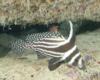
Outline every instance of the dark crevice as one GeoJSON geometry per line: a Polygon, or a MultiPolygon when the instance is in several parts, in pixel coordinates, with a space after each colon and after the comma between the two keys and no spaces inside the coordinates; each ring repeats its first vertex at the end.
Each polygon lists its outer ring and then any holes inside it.
{"type": "Polygon", "coordinates": [[[93,21],[89,20],[85,20],[81,21],[81,26],[80,24],[76,33],[78,34],[83,33],[89,31],[93,31],[99,29],[100,29],[100,22],[93,21]]]}
{"type": "MultiPolygon", "coordinates": [[[[22,26],[24,25],[6,25],[6,27],[2,26],[0,26],[0,33],[5,33],[16,36],[25,35],[33,33],[42,32],[48,31],[48,29],[47,25],[41,24],[34,24],[36,25],[30,24],[25,24],[27,25],[22,26]]],[[[81,21],[74,22],[75,27],[73,27],[77,30],[75,30],[77,34],[83,33],[87,31],[93,31],[100,28],[100,22],[93,21],[89,20],[79,20],[81,21]]],[[[66,26],[65,24],[64,26],[66,26]]],[[[62,25],[61,27],[63,27],[62,25]]]]}
{"type": "Polygon", "coordinates": [[[5,26],[7,27],[0,26],[0,33],[4,33],[9,34],[15,36],[25,35],[38,32],[44,32],[48,30],[47,26],[42,24],[41,25],[35,24],[37,25],[28,24],[24,26],[22,25],[9,25],[11,26],[7,25],[5,26]],[[9,28],[10,28],[10,29],[9,30],[9,28]]]}

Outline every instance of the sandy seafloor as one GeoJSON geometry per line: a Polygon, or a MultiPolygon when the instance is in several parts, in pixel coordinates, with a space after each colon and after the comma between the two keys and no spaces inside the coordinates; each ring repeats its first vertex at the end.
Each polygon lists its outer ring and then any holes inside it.
{"type": "MultiPolygon", "coordinates": [[[[100,29],[92,32],[87,32],[83,34],[78,35],[77,38],[76,43],[80,50],[83,55],[86,54],[92,55],[94,59],[90,61],[91,62],[87,64],[87,72],[83,71],[80,70],[75,68],[76,69],[68,68],[66,64],[61,65],[59,68],[54,71],[49,71],[48,68],[48,64],[46,59],[38,60],[36,56],[37,55],[30,54],[26,56],[28,58],[22,59],[18,59],[14,56],[9,54],[7,56],[0,58],[0,80],[100,80],[100,63],[99,65],[100,59],[100,29]]],[[[14,54],[11,51],[8,53],[14,54]]]]}

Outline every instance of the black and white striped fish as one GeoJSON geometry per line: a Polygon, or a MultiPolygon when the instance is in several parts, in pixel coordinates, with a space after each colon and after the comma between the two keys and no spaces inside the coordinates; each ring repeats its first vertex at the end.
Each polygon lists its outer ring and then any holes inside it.
{"type": "Polygon", "coordinates": [[[12,42],[11,47],[11,48],[17,52],[22,52],[26,50],[24,49],[30,49],[35,50],[35,51],[40,53],[40,54],[45,56],[49,56],[52,58],[49,61],[48,66],[50,70],[54,70],[58,67],[63,63],[66,63],[71,66],[75,65],[82,69],[83,67],[84,69],[84,63],[80,53],[76,45],[75,44],[75,36],[73,30],[73,25],[71,21],[69,21],[70,27],[70,31],[69,35],[67,39],[61,34],[58,32],[47,32],[34,34],[28,35],[24,41],[22,40],[18,40],[14,42],[12,42]]]}

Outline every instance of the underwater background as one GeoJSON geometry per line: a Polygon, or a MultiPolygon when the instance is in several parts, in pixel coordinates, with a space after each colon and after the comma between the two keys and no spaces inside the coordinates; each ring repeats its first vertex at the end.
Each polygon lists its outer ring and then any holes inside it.
{"type": "MultiPolygon", "coordinates": [[[[47,25],[32,25],[29,27],[24,29],[16,28],[13,27],[12,30],[6,29],[5,30],[1,28],[0,31],[0,80],[67,80],[99,80],[100,78],[100,22],[97,22],[89,20],[82,20],[84,21],[73,22],[74,24],[74,31],[75,31],[77,35],[76,36],[76,43],[79,48],[82,55],[87,55],[91,56],[91,58],[89,62],[87,64],[87,71],[82,71],[78,69],[73,69],[66,66],[68,65],[64,64],[61,66],[56,70],[51,72],[52,71],[49,71],[47,66],[48,64],[46,59],[38,59],[36,54],[34,53],[36,52],[29,51],[22,55],[21,58],[19,57],[12,51],[8,48],[7,47],[6,45],[11,36],[14,36],[14,38],[12,37],[12,39],[19,38],[23,38],[24,37],[28,34],[43,32],[49,31],[47,30],[49,29],[45,26],[47,25]],[[8,38],[9,39],[4,38],[6,35],[8,38]],[[33,26],[35,27],[32,27],[33,26]],[[73,73],[70,73],[71,72],[73,73]]],[[[61,24],[61,29],[64,33],[63,27],[67,26],[66,24],[62,23],[61,24]]],[[[68,35],[67,33],[66,35],[68,35]]]]}
{"type": "Polygon", "coordinates": [[[100,0],[0,0],[0,80],[100,80],[100,0]],[[75,69],[71,68],[68,67],[67,64],[64,64],[54,71],[49,71],[47,66],[48,64],[47,59],[38,59],[36,54],[35,53],[37,52],[30,51],[32,50],[26,52],[21,56],[20,57],[15,53],[8,47],[10,40],[23,39],[28,35],[35,33],[45,32],[48,31],[48,24],[53,23],[59,23],[60,25],[60,30],[63,35],[67,37],[68,37],[69,30],[68,24],[64,22],[66,21],[64,20],[70,20],[73,22],[74,26],[74,31],[76,34],[76,43],[82,55],[87,55],[86,60],[90,60],[89,61],[86,65],[87,65],[87,71],[83,71],[76,68],[75,69]],[[68,28],[68,29],[65,30],[65,28],[68,28]]]}

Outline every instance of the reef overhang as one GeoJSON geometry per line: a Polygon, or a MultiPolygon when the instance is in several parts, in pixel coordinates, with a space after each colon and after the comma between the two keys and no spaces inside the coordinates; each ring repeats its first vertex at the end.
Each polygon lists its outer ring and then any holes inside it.
{"type": "Polygon", "coordinates": [[[87,0],[89,1],[83,0],[0,0],[0,24],[4,26],[6,25],[10,25],[13,24],[18,25],[22,24],[25,25],[30,23],[33,24],[47,24],[51,22],[60,22],[67,19],[67,20],[70,19],[75,21],[81,19],[87,19],[95,21],[100,21],[100,1],[98,0],[87,0]]]}

